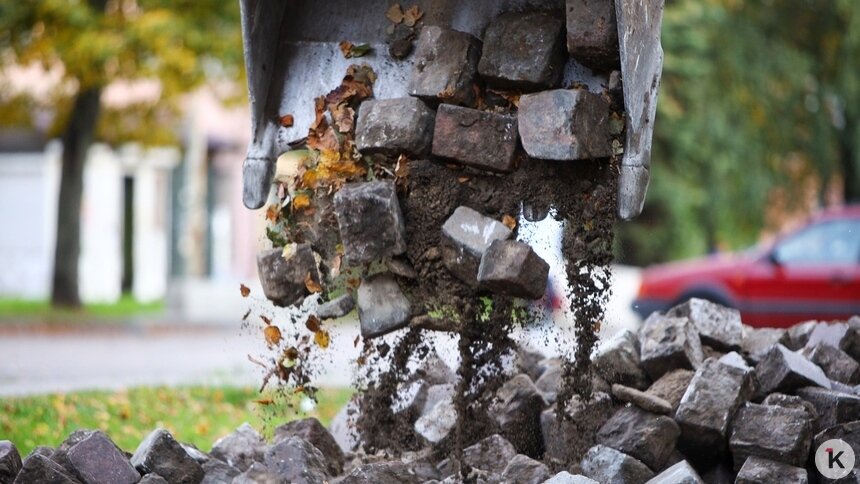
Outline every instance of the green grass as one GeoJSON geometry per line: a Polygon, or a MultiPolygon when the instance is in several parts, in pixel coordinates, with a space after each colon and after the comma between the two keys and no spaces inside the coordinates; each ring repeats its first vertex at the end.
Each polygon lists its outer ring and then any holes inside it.
{"type": "Polygon", "coordinates": [[[114,322],[120,321],[137,316],[156,315],[164,310],[164,303],[160,301],[148,303],[137,302],[131,295],[125,294],[115,303],[108,303],[86,304],[81,309],[53,308],[48,301],[15,299],[0,299],[0,321],[13,322],[38,321],[47,323],[114,322]]]}
{"type": "Polygon", "coordinates": [[[323,389],[319,391],[317,407],[308,412],[302,412],[295,406],[285,405],[282,396],[266,395],[263,399],[255,389],[228,387],[138,387],[126,391],[110,392],[96,391],[17,398],[0,399],[0,440],[11,440],[24,456],[39,445],[55,447],[76,429],[102,429],[123,449],[133,453],[139,443],[151,430],[161,427],[169,429],[178,440],[193,444],[207,452],[216,439],[229,433],[245,421],[268,437],[277,426],[287,421],[313,415],[326,425],[352,395],[353,389],[323,389]]]}

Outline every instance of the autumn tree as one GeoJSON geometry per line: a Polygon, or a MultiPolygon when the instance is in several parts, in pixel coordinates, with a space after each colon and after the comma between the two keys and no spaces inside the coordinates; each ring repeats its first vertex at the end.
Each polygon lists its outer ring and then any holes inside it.
{"type": "Polygon", "coordinates": [[[175,113],[179,95],[196,88],[209,78],[224,77],[236,80],[242,71],[239,9],[235,2],[216,0],[28,0],[0,2],[0,69],[39,63],[45,70],[62,69],[62,81],[48,102],[54,113],[54,132],[60,136],[63,145],[56,246],[51,298],[54,305],[79,306],[78,261],[80,249],[80,213],[83,183],[83,170],[87,152],[94,139],[117,141],[128,139],[167,140],[175,133],[169,121],[175,113]],[[132,105],[118,111],[106,110],[101,101],[103,89],[113,81],[157,80],[160,85],[159,100],[132,105]]]}

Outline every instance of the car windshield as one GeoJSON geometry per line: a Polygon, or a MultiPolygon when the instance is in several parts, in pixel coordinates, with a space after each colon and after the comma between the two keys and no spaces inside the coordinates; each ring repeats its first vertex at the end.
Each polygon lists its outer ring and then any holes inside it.
{"type": "Polygon", "coordinates": [[[790,236],[786,239],[778,243],[773,253],[774,259],[781,264],[794,265],[822,264],[829,265],[850,265],[860,263],[860,221],[852,220],[833,220],[819,223],[790,236]]]}

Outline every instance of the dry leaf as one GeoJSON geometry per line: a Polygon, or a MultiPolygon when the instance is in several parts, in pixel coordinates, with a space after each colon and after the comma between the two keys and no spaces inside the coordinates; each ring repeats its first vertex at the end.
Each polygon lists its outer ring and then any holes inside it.
{"type": "Polygon", "coordinates": [[[408,164],[409,160],[405,155],[400,155],[397,160],[394,172],[396,177],[400,178],[404,178],[408,176],[409,170],[409,166],[408,164]]]}
{"type": "Polygon", "coordinates": [[[255,400],[255,403],[262,405],[270,405],[274,404],[274,400],[271,398],[263,398],[255,400]]]}
{"type": "Polygon", "coordinates": [[[266,220],[270,221],[274,223],[277,222],[278,217],[280,212],[280,206],[277,204],[272,204],[267,207],[265,216],[266,220]]]}
{"type": "Polygon", "coordinates": [[[269,325],[271,325],[271,319],[263,315],[260,315],[261,320],[268,326],[269,325]]]}
{"type": "Polygon", "coordinates": [[[320,284],[312,278],[311,273],[312,272],[308,272],[305,278],[304,283],[307,290],[312,293],[318,293],[322,291],[322,288],[320,284]]]}
{"type": "Polygon", "coordinates": [[[362,57],[368,54],[373,48],[367,43],[356,45],[351,42],[344,40],[339,43],[339,47],[343,54],[346,59],[353,58],[362,57]]]}
{"type": "Polygon", "coordinates": [[[354,347],[357,347],[360,340],[360,335],[357,335],[354,340],[354,347]]]}
{"type": "Polygon", "coordinates": [[[243,298],[247,298],[250,294],[250,288],[249,288],[243,284],[240,284],[240,292],[243,298]]]}
{"type": "Polygon", "coordinates": [[[328,332],[324,330],[321,330],[314,333],[314,341],[319,347],[324,349],[328,347],[330,343],[330,336],[328,332]]]}
{"type": "Polygon", "coordinates": [[[424,13],[420,9],[418,5],[414,5],[403,13],[403,21],[406,26],[411,27],[415,26],[418,21],[422,18],[424,13]]]}
{"type": "Polygon", "coordinates": [[[360,280],[357,278],[349,278],[346,283],[348,287],[353,288],[358,288],[360,284],[360,280]]]}
{"type": "Polygon", "coordinates": [[[502,223],[511,230],[515,229],[517,225],[517,223],[516,219],[511,216],[507,214],[505,214],[502,218],[502,223]]]}
{"type": "Polygon", "coordinates": [[[362,355],[357,358],[356,362],[359,367],[364,366],[366,363],[366,357],[362,355]]]}
{"type": "Polygon", "coordinates": [[[463,176],[458,178],[459,183],[465,183],[469,181],[471,179],[467,176],[463,176]]]}
{"type": "Polygon", "coordinates": [[[295,196],[292,201],[292,206],[294,210],[299,210],[307,208],[311,205],[311,200],[309,194],[302,193],[295,196]]]}
{"type": "Polygon", "coordinates": [[[297,359],[299,355],[299,354],[298,350],[294,347],[290,347],[284,351],[284,357],[289,360],[293,361],[297,359]]]}
{"type": "Polygon", "coordinates": [[[264,327],[264,333],[265,339],[268,345],[273,346],[279,344],[282,338],[281,332],[277,326],[270,326],[272,325],[264,327]]]}
{"type": "Polygon", "coordinates": [[[398,24],[404,21],[404,13],[400,4],[396,3],[390,7],[386,13],[386,17],[393,23],[398,24]]]}
{"type": "Polygon", "coordinates": [[[332,278],[337,277],[340,273],[342,262],[343,256],[339,254],[332,259],[331,268],[330,270],[332,278]]]}
{"type": "Polygon", "coordinates": [[[314,315],[310,315],[305,323],[306,328],[310,331],[315,333],[321,330],[320,321],[318,317],[314,315]]]}
{"type": "Polygon", "coordinates": [[[291,114],[288,114],[284,115],[279,118],[279,122],[282,127],[288,128],[293,126],[294,124],[294,116],[291,114]]]}

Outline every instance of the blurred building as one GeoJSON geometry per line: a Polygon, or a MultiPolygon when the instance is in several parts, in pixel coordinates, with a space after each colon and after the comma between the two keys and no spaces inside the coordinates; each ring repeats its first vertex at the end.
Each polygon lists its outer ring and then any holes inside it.
{"type": "MultiPolygon", "coordinates": [[[[239,281],[247,285],[256,280],[255,252],[262,241],[262,215],[245,209],[241,201],[241,166],[250,128],[245,106],[225,110],[212,94],[204,90],[187,98],[181,147],[143,147],[132,144],[116,147],[96,143],[91,149],[85,167],[81,220],[80,291],[84,302],[114,302],[127,292],[141,302],[167,300],[171,314],[183,319],[211,322],[219,318],[236,320],[239,281]]],[[[7,129],[0,132],[0,249],[0,298],[44,300],[50,297],[60,176],[61,142],[47,139],[36,130],[7,129]]]]}

